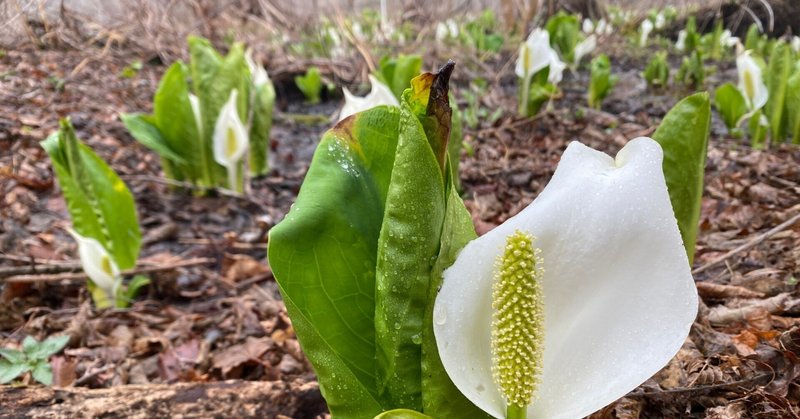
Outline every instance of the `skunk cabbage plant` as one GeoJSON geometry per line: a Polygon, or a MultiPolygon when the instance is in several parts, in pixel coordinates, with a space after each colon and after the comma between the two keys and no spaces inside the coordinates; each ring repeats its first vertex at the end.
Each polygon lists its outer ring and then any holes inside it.
{"type": "Polygon", "coordinates": [[[752,112],[761,108],[767,103],[769,95],[767,87],[763,79],[762,70],[753,58],[749,50],[739,55],[736,60],[738,76],[738,87],[745,99],[748,107],[752,112]]]}
{"type": "Polygon", "coordinates": [[[237,90],[233,89],[230,93],[230,97],[220,111],[215,124],[213,139],[213,152],[215,161],[227,169],[229,185],[230,189],[239,193],[243,192],[239,187],[242,183],[238,181],[240,175],[237,171],[241,159],[247,151],[249,140],[243,124],[239,116],[237,109],[237,90]]]}
{"type": "Polygon", "coordinates": [[[648,38],[654,27],[653,23],[650,19],[646,19],[641,23],[640,30],[639,46],[643,47],[647,45],[648,38]]]}
{"type": "Polygon", "coordinates": [[[567,148],[550,183],[532,204],[497,228],[466,245],[452,266],[444,272],[444,280],[434,306],[433,326],[441,360],[450,378],[469,400],[496,418],[582,418],[623,396],[662,368],[682,346],[697,313],[697,294],[662,172],[662,148],[650,138],[638,138],[628,143],[614,158],[575,142],[567,148]]]}
{"type": "Polygon", "coordinates": [[[345,98],[345,103],[339,114],[339,121],[340,121],[356,113],[364,111],[380,105],[399,106],[399,103],[388,86],[381,82],[374,75],[368,75],[371,86],[371,92],[364,97],[360,97],[353,95],[345,86],[343,90],[345,98]]]}
{"type": "Polygon", "coordinates": [[[514,73],[520,78],[519,95],[519,111],[521,115],[528,116],[534,115],[545,101],[555,95],[557,89],[556,84],[560,82],[566,65],[559,57],[557,52],[550,46],[550,35],[547,31],[537,27],[520,47],[514,73]]]}

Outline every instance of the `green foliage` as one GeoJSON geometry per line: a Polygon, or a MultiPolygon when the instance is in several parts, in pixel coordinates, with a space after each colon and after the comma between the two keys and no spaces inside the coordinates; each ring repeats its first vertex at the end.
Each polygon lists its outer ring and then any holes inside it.
{"type": "MultiPolygon", "coordinates": [[[[159,154],[162,160],[162,166],[167,177],[191,182],[203,188],[228,187],[228,181],[226,169],[215,161],[212,150],[215,124],[223,106],[228,100],[233,89],[237,89],[237,109],[240,118],[250,135],[250,169],[252,174],[259,175],[267,172],[266,155],[269,143],[269,133],[275,95],[273,86],[268,79],[264,85],[255,86],[245,57],[243,45],[234,43],[225,57],[218,53],[208,40],[193,36],[188,39],[190,58],[188,65],[180,61],[173,63],[161,79],[153,100],[153,113],[149,115],[137,113],[121,115],[121,120],[134,138],[147,147],[159,154]],[[191,95],[197,98],[199,116],[195,115],[191,95]]],[[[242,190],[244,177],[241,176],[236,189],[242,190]]],[[[238,172],[242,173],[243,161],[238,164],[238,172]]]]}
{"type": "Polygon", "coordinates": [[[763,54],[766,45],[768,41],[765,36],[762,35],[757,25],[753,22],[748,29],[745,39],[745,50],[753,50],[759,53],[759,54],[763,54]]]}
{"type": "Polygon", "coordinates": [[[611,74],[611,66],[608,57],[603,53],[591,60],[591,68],[590,81],[588,93],[588,103],[590,107],[599,109],[602,101],[609,93],[618,80],[617,76],[611,74]]]}
{"type": "Polygon", "coordinates": [[[794,70],[787,82],[786,97],[787,126],[788,130],[792,137],[792,142],[795,144],[800,144],[800,61],[795,63],[794,70]]]}
{"type": "Polygon", "coordinates": [[[519,111],[520,115],[528,117],[537,114],[545,103],[559,95],[560,91],[556,85],[548,82],[549,66],[534,74],[531,78],[529,86],[525,89],[523,77],[518,80],[520,85],[518,102],[519,102],[519,111]]]}
{"type": "Polygon", "coordinates": [[[404,409],[396,409],[384,412],[374,417],[374,419],[432,419],[432,417],[412,410],[404,409]]]}
{"type": "Polygon", "coordinates": [[[545,25],[545,28],[549,33],[551,45],[556,49],[563,60],[567,62],[574,62],[574,50],[576,45],[580,42],[582,37],[581,32],[579,19],[576,15],[568,14],[560,10],[558,13],[550,18],[545,25]]]}
{"type": "Polygon", "coordinates": [[[695,50],[689,57],[684,57],[681,66],[676,75],[676,79],[682,82],[684,85],[696,88],[703,86],[706,73],[702,54],[699,50],[695,50]]]}
{"type": "Polygon", "coordinates": [[[781,40],[774,45],[769,61],[766,76],[769,95],[767,102],[764,108],[765,113],[770,123],[770,129],[772,141],[784,141],[786,138],[787,115],[785,111],[785,105],[788,81],[793,67],[792,51],[788,44],[781,40]]]}
{"type": "Polygon", "coordinates": [[[668,112],[653,135],[653,139],[660,143],[664,152],[663,170],[671,201],[690,264],[693,262],[700,214],[703,186],[704,168],[706,159],[711,118],[709,96],[707,92],[700,92],[683,99],[668,112]]]}
{"type": "Polygon", "coordinates": [[[490,8],[483,12],[475,19],[466,23],[465,24],[460,34],[466,43],[480,52],[487,52],[496,53],[500,51],[504,42],[504,37],[500,34],[495,32],[498,26],[494,13],[490,8]]]}
{"type": "Polygon", "coordinates": [[[136,76],[141,69],[142,69],[143,65],[141,60],[135,60],[121,70],[120,76],[124,78],[132,78],[136,76]]]}
{"type": "Polygon", "coordinates": [[[67,335],[51,337],[41,342],[35,341],[37,340],[30,336],[25,337],[22,343],[22,350],[4,348],[0,348],[0,355],[5,359],[0,359],[0,384],[6,384],[23,374],[27,372],[31,372],[33,378],[40,383],[48,386],[52,384],[52,370],[49,364],[49,357],[61,351],[71,338],[67,335]]]}
{"type": "Polygon", "coordinates": [[[715,90],[715,105],[724,122],[729,131],[737,129],[741,120],[746,114],[748,110],[746,100],[738,88],[731,83],[726,83],[715,90]]]}
{"type": "Polygon", "coordinates": [[[720,59],[723,51],[723,47],[721,43],[724,28],[722,20],[717,20],[714,27],[713,31],[702,35],[700,39],[700,45],[704,54],[713,59],[720,59]]]}
{"type": "Polygon", "coordinates": [[[481,78],[477,78],[470,81],[469,89],[462,89],[461,94],[467,105],[463,112],[462,118],[465,124],[471,129],[476,129],[482,120],[486,120],[491,124],[498,120],[502,113],[502,108],[496,109],[492,112],[482,104],[481,99],[486,94],[488,87],[486,80],[481,78]]]}
{"type": "Polygon", "coordinates": [[[435,75],[428,72],[412,80],[411,87],[404,92],[400,107],[376,107],[344,120],[322,137],[296,201],[286,218],[270,231],[268,256],[298,337],[319,378],[321,390],[333,415],[343,418],[371,418],[387,410],[405,408],[436,417],[485,417],[466,400],[450,381],[439,360],[432,329],[432,309],[442,270],[450,263],[459,249],[475,236],[470,217],[455,188],[447,156],[447,136],[451,112],[448,104],[447,83],[451,65],[435,75]]]}
{"type": "Polygon", "coordinates": [[[649,87],[662,88],[667,86],[669,78],[669,66],[667,60],[667,55],[666,51],[661,51],[656,53],[652,59],[648,63],[642,75],[643,75],[649,87]]]}
{"type": "Polygon", "coordinates": [[[770,128],[769,121],[764,114],[763,109],[760,109],[752,115],[749,120],[748,123],[749,134],[751,142],[751,146],[756,149],[763,149],[765,145],[767,133],[770,128]]]}
{"type": "Polygon", "coordinates": [[[380,61],[379,66],[375,74],[376,78],[389,87],[392,92],[399,100],[402,96],[403,91],[409,87],[411,80],[420,73],[422,65],[422,57],[418,55],[406,55],[402,54],[397,57],[384,56],[380,61]]]}
{"type": "MultiPolygon", "coordinates": [[[[141,244],[141,236],[133,197],[128,188],[113,170],[87,146],[78,140],[69,119],[60,120],[60,129],[40,144],[49,155],[67,204],[74,230],[82,236],[95,239],[104,247],[118,267],[123,270],[135,267],[141,244]]],[[[129,289],[117,297],[116,307],[126,307],[137,291],[129,289]]],[[[94,298],[99,308],[108,303],[101,303],[94,298]]]]}
{"type": "Polygon", "coordinates": [[[305,75],[295,76],[294,81],[298,88],[304,95],[308,103],[314,104],[320,102],[320,94],[323,86],[319,67],[313,66],[308,68],[305,75]]]}
{"type": "Polygon", "coordinates": [[[684,30],[686,31],[686,37],[684,41],[684,47],[683,52],[688,55],[698,49],[701,45],[701,35],[697,31],[696,22],[696,18],[693,16],[688,16],[686,26],[684,30]]]}

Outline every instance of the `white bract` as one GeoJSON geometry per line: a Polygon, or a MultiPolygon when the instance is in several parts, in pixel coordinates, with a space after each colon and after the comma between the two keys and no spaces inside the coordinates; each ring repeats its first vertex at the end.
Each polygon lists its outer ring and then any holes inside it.
{"type": "Polygon", "coordinates": [[[608,35],[612,33],[613,31],[613,27],[611,23],[607,23],[606,20],[601,18],[598,22],[596,26],[595,31],[597,34],[604,35],[608,35]]]}
{"type": "Polygon", "coordinates": [[[687,31],[685,30],[680,30],[678,34],[678,37],[676,42],[675,47],[678,51],[683,51],[685,48],[685,43],[687,36],[687,31]]]}
{"type": "Polygon", "coordinates": [[[249,48],[245,55],[246,62],[250,71],[252,83],[257,88],[265,84],[270,81],[268,74],[266,70],[263,66],[257,64],[252,57],[252,52],[249,48]]]}
{"type": "Polygon", "coordinates": [[[459,32],[458,27],[456,23],[453,19],[448,19],[443,22],[441,21],[437,23],[436,29],[436,33],[435,37],[437,41],[441,41],[447,39],[454,39],[458,37],[459,32]]]}
{"type": "Polygon", "coordinates": [[[364,97],[360,97],[353,95],[345,86],[343,89],[345,100],[345,104],[341,110],[339,116],[340,121],[353,114],[367,110],[380,105],[399,106],[399,102],[389,88],[372,75],[368,75],[371,86],[371,92],[364,97]]]}
{"type": "Polygon", "coordinates": [[[573,65],[577,66],[580,62],[581,58],[590,53],[596,48],[597,42],[596,35],[592,34],[584,39],[575,46],[573,60],[573,65]]]}
{"type": "Polygon", "coordinates": [[[732,47],[739,43],[740,41],[738,37],[734,37],[728,29],[722,31],[720,38],[720,42],[721,46],[726,47],[732,47]]]}
{"type": "Polygon", "coordinates": [[[666,20],[664,15],[663,12],[656,13],[654,25],[655,29],[662,29],[664,28],[666,24],[666,20]]]}
{"type": "Polygon", "coordinates": [[[81,235],[71,228],[66,229],[78,244],[78,250],[79,256],[83,270],[95,286],[102,290],[106,295],[109,301],[113,302],[121,281],[119,269],[108,252],[100,242],[93,238],[85,237],[81,235]]]}
{"type": "Polygon", "coordinates": [[[521,44],[515,68],[516,75],[522,79],[522,100],[521,105],[525,106],[528,99],[531,79],[536,73],[545,68],[549,67],[548,78],[548,82],[557,84],[561,81],[566,64],[560,59],[556,51],[550,46],[549,33],[541,28],[536,28],[531,33],[524,43],[521,44]]]}
{"type": "Polygon", "coordinates": [[[661,369],[683,345],[699,308],[697,293],[671,204],[662,169],[662,148],[648,137],[631,140],[614,158],[574,141],[568,146],[550,183],[531,205],[501,225],[463,247],[454,264],[444,272],[443,284],[434,304],[433,327],[442,363],[454,384],[471,402],[496,418],[506,417],[507,401],[493,381],[492,318],[494,267],[509,238],[518,231],[531,236],[543,268],[540,282],[544,308],[544,336],[534,342],[545,347],[532,403],[526,409],[529,418],[582,418],[625,395],[661,369]]]}
{"type": "Polygon", "coordinates": [[[646,46],[649,35],[654,28],[653,22],[649,19],[645,19],[641,24],[640,31],[640,36],[639,43],[642,47],[646,46]]]}
{"type": "Polygon", "coordinates": [[[791,47],[796,53],[800,53],[800,36],[793,36],[790,42],[791,47]]]}
{"type": "Polygon", "coordinates": [[[582,25],[582,31],[587,34],[594,33],[595,27],[595,26],[592,20],[587,18],[583,20],[582,25]]]}
{"type": "Polygon", "coordinates": [[[767,102],[769,93],[766,85],[763,80],[761,68],[759,66],[750,54],[750,50],[738,55],[736,61],[739,81],[738,88],[744,97],[750,110],[755,111],[763,107],[767,102]]]}
{"type": "Polygon", "coordinates": [[[238,93],[236,89],[233,89],[230,94],[229,99],[223,106],[217,119],[215,125],[213,140],[213,150],[215,161],[221,165],[227,168],[229,180],[229,186],[231,190],[237,190],[237,167],[240,161],[248,149],[249,141],[248,135],[239,115],[237,108],[237,99],[238,93]]]}

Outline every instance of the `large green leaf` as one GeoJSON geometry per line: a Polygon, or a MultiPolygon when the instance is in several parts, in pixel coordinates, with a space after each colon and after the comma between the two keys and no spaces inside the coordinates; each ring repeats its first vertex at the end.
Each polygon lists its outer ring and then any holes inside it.
{"type": "Polygon", "coordinates": [[[319,378],[321,388],[332,413],[342,417],[372,417],[391,406],[378,396],[375,375],[375,267],[380,230],[398,137],[399,112],[397,108],[380,106],[346,119],[323,136],[295,203],[285,219],[269,232],[269,260],[301,343],[319,378]]]}
{"type": "Polygon", "coordinates": [[[437,255],[445,210],[444,164],[439,161],[445,159],[451,124],[448,91],[448,81],[452,67],[448,69],[435,74],[426,73],[411,81],[412,87],[403,94],[403,103],[400,109],[399,139],[378,246],[376,277],[376,309],[375,318],[378,376],[378,389],[396,407],[422,409],[421,342],[432,267],[437,255]]]}
{"type": "Polygon", "coordinates": [[[303,349],[314,366],[331,412],[337,417],[369,418],[395,408],[457,413],[455,417],[480,417],[479,411],[456,390],[440,363],[432,333],[431,312],[443,270],[463,244],[474,236],[470,218],[453,186],[447,152],[450,123],[447,83],[452,64],[436,75],[424,74],[413,81],[400,108],[378,107],[345,119],[323,136],[294,206],[284,220],[270,231],[268,256],[303,349]]]}
{"type": "Polygon", "coordinates": [[[741,119],[747,112],[747,104],[745,99],[737,87],[730,83],[726,83],[716,89],[715,96],[715,103],[717,110],[725,123],[729,131],[738,127],[741,119]]]}
{"type": "Polygon", "coordinates": [[[275,97],[275,91],[272,83],[268,81],[254,89],[254,96],[252,102],[250,134],[249,165],[250,173],[257,176],[266,174],[268,170],[268,153],[270,141],[270,134],[272,123],[272,116],[275,97]]]}
{"type": "Polygon", "coordinates": [[[419,74],[422,66],[422,58],[418,55],[406,55],[402,54],[395,58],[388,56],[384,56],[380,61],[378,71],[374,74],[380,81],[387,85],[395,96],[400,100],[405,89],[409,88],[411,80],[419,74]]]}
{"type": "Polygon", "coordinates": [[[50,156],[65,198],[72,220],[74,228],[81,236],[95,238],[105,247],[120,269],[134,268],[140,250],[141,238],[133,197],[129,190],[116,174],[88,147],[79,141],[69,120],[62,120],[60,130],[41,143],[42,146],[50,156]]]}
{"type": "Polygon", "coordinates": [[[22,374],[30,370],[30,366],[25,363],[11,363],[5,360],[0,359],[0,384],[5,384],[10,382],[22,374]]]}
{"type": "Polygon", "coordinates": [[[664,152],[663,169],[673,209],[690,263],[693,261],[701,206],[705,162],[706,158],[710,125],[710,100],[707,92],[700,92],[683,99],[668,112],[653,135],[653,139],[660,143],[664,152]]]}
{"type": "Polygon", "coordinates": [[[779,40],[775,45],[769,60],[767,71],[769,97],[764,110],[770,122],[771,137],[773,141],[783,141],[786,137],[786,117],[784,110],[788,81],[793,65],[790,46],[786,43],[779,40]]]}
{"type": "Polygon", "coordinates": [[[155,124],[155,121],[152,116],[139,113],[132,113],[128,114],[121,114],[120,117],[124,125],[135,139],[158,154],[162,157],[173,161],[179,163],[185,164],[186,162],[182,156],[176,151],[172,149],[155,124]]]}

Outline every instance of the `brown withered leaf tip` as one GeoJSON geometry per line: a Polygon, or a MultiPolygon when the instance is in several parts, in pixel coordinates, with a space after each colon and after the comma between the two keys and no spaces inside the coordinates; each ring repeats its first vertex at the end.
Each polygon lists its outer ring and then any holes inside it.
{"type": "Polygon", "coordinates": [[[433,84],[430,90],[430,95],[427,110],[428,115],[436,114],[435,107],[449,110],[449,81],[455,66],[455,62],[453,60],[449,60],[446,64],[439,69],[435,76],[433,84]]]}

